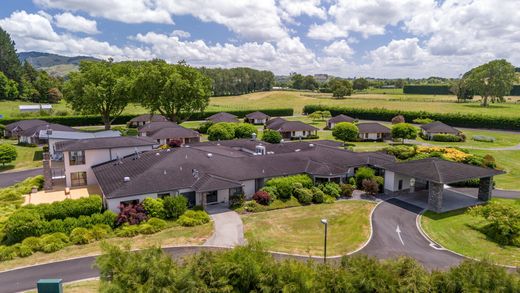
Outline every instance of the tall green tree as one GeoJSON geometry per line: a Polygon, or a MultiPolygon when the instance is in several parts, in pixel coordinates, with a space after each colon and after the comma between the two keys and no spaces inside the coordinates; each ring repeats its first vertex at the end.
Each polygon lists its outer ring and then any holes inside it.
{"type": "Polygon", "coordinates": [[[291,73],[290,77],[291,81],[291,87],[294,89],[303,89],[304,87],[304,76],[298,73],[291,73]]]}
{"type": "Polygon", "coordinates": [[[351,95],[353,90],[351,82],[347,80],[339,79],[336,78],[329,81],[328,86],[331,90],[333,95],[333,97],[340,98],[351,95]]]}
{"type": "Polygon", "coordinates": [[[391,130],[392,138],[398,139],[402,139],[401,140],[403,143],[405,139],[415,139],[417,136],[417,132],[418,134],[417,128],[410,124],[406,123],[396,123],[398,124],[393,125],[391,130]]]}
{"type": "Polygon", "coordinates": [[[363,90],[368,88],[369,87],[369,83],[367,79],[363,78],[356,78],[353,82],[353,88],[356,90],[363,90]]]}
{"type": "Polygon", "coordinates": [[[504,96],[509,94],[516,79],[514,66],[505,60],[503,59],[492,61],[474,68],[464,75],[464,77],[467,81],[470,89],[476,94],[482,97],[481,105],[485,107],[489,105],[489,100],[491,103],[498,102],[505,102],[504,96]]]}
{"type": "Polygon", "coordinates": [[[21,66],[20,62],[16,53],[15,44],[8,33],[0,27],[0,72],[3,72],[8,79],[14,80],[18,83],[22,82],[21,81],[21,66]]]}
{"type": "Polygon", "coordinates": [[[18,83],[15,81],[8,78],[6,77],[4,73],[0,72],[0,99],[4,100],[12,100],[17,98],[19,94],[18,87],[18,83]]]}
{"type": "Polygon", "coordinates": [[[180,64],[172,65],[160,60],[153,60],[155,61],[140,64],[137,76],[133,84],[133,92],[134,99],[138,99],[144,107],[153,113],[158,112],[169,119],[174,122],[180,123],[188,119],[195,112],[204,110],[209,105],[209,98],[212,94],[211,87],[211,80],[198,70],[185,64],[180,64]]]}
{"type": "Polygon", "coordinates": [[[69,75],[69,79],[64,86],[64,98],[74,111],[84,114],[95,114],[100,115],[107,131],[110,127],[115,118],[120,115],[129,103],[131,95],[133,73],[134,65],[129,62],[114,63],[110,60],[108,61],[84,61],[80,63],[79,72],[73,72],[69,75]]]}
{"type": "Polygon", "coordinates": [[[464,102],[469,99],[472,99],[474,95],[469,87],[467,79],[461,78],[452,82],[450,89],[451,92],[457,96],[457,100],[460,101],[464,102]]]}
{"type": "Polygon", "coordinates": [[[357,126],[352,123],[346,122],[341,122],[337,124],[336,124],[332,130],[332,133],[333,137],[344,142],[344,143],[348,141],[356,141],[358,138],[359,134],[359,130],[357,126]]]}
{"type": "Polygon", "coordinates": [[[17,156],[17,152],[15,147],[12,144],[8,143],[3,143],[5,144],[0,144],[0,162],[3,166],[7,163],[11,163],[12,161],[16,160],[17,156]]]}

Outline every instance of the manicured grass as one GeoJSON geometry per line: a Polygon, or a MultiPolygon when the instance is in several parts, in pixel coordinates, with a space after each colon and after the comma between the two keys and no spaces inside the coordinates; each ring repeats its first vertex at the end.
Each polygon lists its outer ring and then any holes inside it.
{"type": "MultiPolygon", "coordinates": [[[[171,227],[151,235],[140,235],[130,238],[126,238],[116,237],[104,240],[108,243],[117,245],[127,243],[131,245],[131,249],[140,249],[156,245],[164,246],[185,245],[189,244],[198,245],[202,244],[210,237],[213,232],[213,224],[211,222],[200,226],[190,227],[183,227],[176,224],[171,227]]],[[[11,269],[22,266],[53,262],[73,258],[99,254],[101,253],[100,242],[95,242],[85,245],[73,245],[56,252],[47,254],[42,252],[38,252],[28,257],[22,258],[17,258],[8,261],[0,262],[0,271],[11,269]]]]}
{"type": "MultiPolygon", "coordinates": [[[[470,257],[478,259],[488,259],[499,264],[508,265],[520,266],[520,248],[511,246],[501,246],[490,240],[482,233],[477,230],[484,225],[483,219],[465,214],[465,209],[439,214],[431,212],[426,212],[421,218],[422,227],[429,236],[443,246],[449,249],[470,257]]],[[[494,199],[513,204],[520,205],[520,200],[498,199],[494,199]]]]}
{"type": "Polygon", "coordinates": [[[420,141],[435,145],[450,146],[456,146],[464,148],[466,147],[471,148],[471,147],[478,148],[488,148],[511,147],[520,144],[520,132],[503,131],[481,130],[476,130],[460,129],[466,136],[466,142],[439,142],[423,140],[419,138],[416,140],[420,141]],[[473,140],[472,137],[476,135],[488,136],[495,138],[495,142],[482,142],[473,140]]]}
{"type": "Polygon", "coordinates": [[[307,255],[314,255],[318,256],[323,254],[323,234],[324,228],[320,221],[323,217],[329,220],[328,231],[328,255],[334,255],[345,254],[356,249],[368,240],[370,231],[369,215],[375,204],[370,202],[350,200],[347,201],[339,201],[333,204],[324,204],[290,208],[252,214],[242,215],[244,224],[245,236],[248,241],[259,241],[269,250],[307,255]]]}
{"type": "Polygon", "coordinates": [[[520,150],[514,151],[499,151],[477,150],[469,150],[472,154],[484,155],[488,154],[493,156],[496,160],[497,165],[499,169],[506,171],[506,174],[495,176],[494,179],[496,182],[496,187],[498,188],[516,190],[520,190],[520,150]]]}
{"type": "Polygon", "coordinates": [[[17,157],[15,161],[11,163],[4,166],[0,165],[0,171],[11,170],[19,170],[35,168],[42,166],[42,148],[39,147],[21,146],[18,145],[16,140],[6,139],[0,139],[0,143],[9,143],[14,145],[17,151],[17,157]]]}
{"type": "MultiPolygon", "coordinates": [[[[94,280],[89,280],[81,281],[65,284],[64,283],[63,288],[64,292],[69,293],[94,293],[99,292],[100,286],[100,281],[97,279],[92,279],[94,280]]],[[[32,290],[27,292],[28,293],[35,293],[38,291],[34,290],[32,290]]]]}

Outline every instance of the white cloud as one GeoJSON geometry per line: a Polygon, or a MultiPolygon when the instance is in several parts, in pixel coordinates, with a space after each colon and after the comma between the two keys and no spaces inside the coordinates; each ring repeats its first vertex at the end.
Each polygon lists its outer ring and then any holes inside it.
{"type": "Polygon", "coordinates": [[[421,65],[421,62],[425,61],[428,55],[426,51],[419,46],[419,40],[416,38],[407,38],[409,39],[397,40],[392,40],[387,46],[382,46],[370,52],[369,55],[374,64],[385,66],[391,65],[392,66],[412,66],[421,65]]]}
{"type": "Polygon", "coordinates": [[[280,0],[278,4],[282,11],[287,14],[288,17],[298,17],[303,15],[307,15],[313,17],[318,17],[322,19],[326,19],[326,12],[324,8],[320,6],[321,4],[321,0],[280,0]]]}
{"type": "Polygon", "coordinates": [[[349,32],[339,27],[335,24],[331,22],[327,22],[319,25],[315,24],[311,25],[309,30],[307,34],[308,37],[314,39],[327,40],[331,40],[336,38],[347,37],[349,32]]]}
{"type": "Polygon", "coordinates": [[[166,23],[171,24],[173,21],[168,11],[159,6],[156,0],[125,0],[123,1],[117,0],[33,0],[34,3],[46,8],[55,8],[70,11],[83,11],[94,17],[101,17],[126,23],[141,23],[145,22],[162,23],[166,23]]]}
{"type": "Polygon", "coordinates": [[[171,36],[175,36],[181,38],[188,38],[192,35],[189,32],[181,30],[174,30],[171,34],[171,36]]]}
{"type": "Polygon", "coordinates": [[[82,32],[88,34],[95,34],[99,33],[97,26],[97,22],[94,20],[90,20],[83,17],[74,15],[68,12],[63,13],[54,16],[56,26],[67,30],[73,32],[82,32]]]}
{"type": "Polygon", "coordinates": [[[326,55],[340,57],[344,59],[348,59],[354,54],[354,50],[350,47],[346,40],[338,40],[325,47],[323,50],[324,51],[326,55]]]}

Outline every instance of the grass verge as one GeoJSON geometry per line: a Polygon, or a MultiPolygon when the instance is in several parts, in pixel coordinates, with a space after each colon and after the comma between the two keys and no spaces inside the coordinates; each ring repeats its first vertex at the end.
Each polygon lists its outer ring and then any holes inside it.
{"type": "MultiPolygon", "coordinates": [[[[100,286],[100,282],[97,278],[92,280],[87,280],[81,281],[65,284],[63,286],[63,291],[67,293],[94,293],[99,292],[100,286]]],[[[27,292],[28,293],[37,293],[37,291],[36,290],[32,290],[27,292]]]]}
{"type": "Polygon", "coordinates": [[[368,240],[370,232],[370,223],[369,216],[376,203],[364,201],[349,200],[336,202],[332,204],[324,204],[290,208],[252,214],[242,215],[244,226],[245,236],[248,241],[259,241],[269,250],[306,255],[323,255],[324,228],[320,221],[323,217],[329,220],[328,231],[328,255],[334,255],[345,254],[355,250],[368,240]]]}
{"type": "MultiPolygon", "coordinates": [[[[486,235],[477,230],[484,225],[483,220],[469,215],[465,213],[466,209],[459,210],[438,214],[428,211],[421,218],[421,224],[424,231],[434,240],[446,248],[469,257],[477,259],[487,259],[498,264],[507,265],[520,266],[520,248],[511,246],[501,246],[486,237],[486,235]]],[[[520,204],[520,200],[502,199],[494,199],[513,204],[520,204]]]]}

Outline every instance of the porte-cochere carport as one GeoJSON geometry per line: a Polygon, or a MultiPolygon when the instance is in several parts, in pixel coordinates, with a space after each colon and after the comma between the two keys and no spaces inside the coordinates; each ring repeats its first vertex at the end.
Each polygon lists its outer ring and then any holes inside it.
{"type": "MultiPolygon", "coordinates": [[[[437,158],[428,158],[426,159],[388,164],[384,166],[385,172],[385,193],[390,194],[418,193],[422,190],[426,190],[425,195],[427,198],[427,208],[437,213],[445,211],[444,207],[445,185],[461,182],[472,179],[480,179],[477,200],[473,201],[474,205],[477,201],[487,201],[491,199],[493,190],[493,177],[504,173],[503,171],[444,160],[437,158]]],[[[450,196],[454,192],[450,190],[450,196]]]]}

